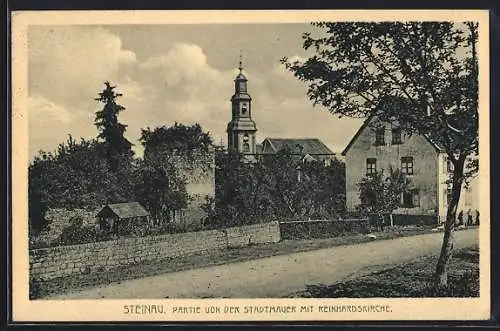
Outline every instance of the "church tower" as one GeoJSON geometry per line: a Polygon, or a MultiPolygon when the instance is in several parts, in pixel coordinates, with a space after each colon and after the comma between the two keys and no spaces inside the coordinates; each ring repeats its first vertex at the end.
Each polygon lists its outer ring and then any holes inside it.
{"type": "Polygon", "coordinates": [[[234,81],[235,83],[234,87],[235,91],[231,98],[232,112],[232,120],[227,124],[228,144],[228,150],[238,152],[244,154],[256,154],[256,138],[255,136],[257,129],[255,122],[251,119],[251,103],[252,99],[248,93],[247,86],[247,79],[243,73],[242,61],[240,56],[239,67],[238,66],[239,72],[234,81]]]}

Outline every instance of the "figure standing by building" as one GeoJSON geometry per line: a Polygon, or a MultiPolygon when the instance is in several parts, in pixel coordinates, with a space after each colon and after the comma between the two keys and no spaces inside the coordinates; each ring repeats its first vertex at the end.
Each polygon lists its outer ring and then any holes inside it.
{"type": "Polygon", "coordinates": [[[467,221],[466,225],[468,225],[468,226],[473,224],[473,220],[472,213],[471,209],[468,209],[467,216],[467,221]]]}
{"type": "Polygon", "coordinates": [[[460,226],[461,225],[463,224],[463,212],[464,211],[460,210],[459,215],[458,213],[456,225],[460,226]]]}

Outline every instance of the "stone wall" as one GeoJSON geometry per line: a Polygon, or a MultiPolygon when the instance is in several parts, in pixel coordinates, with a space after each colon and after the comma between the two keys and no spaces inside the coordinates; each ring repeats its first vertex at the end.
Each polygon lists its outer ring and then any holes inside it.
{"type": "Polygon", "coordinates": [[[146,261],[159,260],[191,255],[197,253],[222,249],[229,247],[242,246],[250,244],[276,242],[280,240],[279,224],[275,222],[227,229],[171,234],[151,237],[131,238],[78,245],[53,247],[42,249],[30,250],[29,254],[30,266],[30,277],[45,280],[80,273],[98,272],[115,268],[124,265],[146,261]]]}
{"type": "Polygon", "coordinates": [[[213,198],[215,194],[215,154],[213,149],[206,153],[196,153],[190,157],[174,156],[170,158],[175,165],[180,175],[186,182],[186,189],[190,199],[187,208],[181,211],[179,218],[174,221],[182,228],[187,229],[196,229],[202,226],[203,221],[207,216],[202,207],[205,201],[205,197],[208,196],[213,198]]]}
{"type": "Polygon", "coordinates": [[[257,224],[245,226],[229,228],[225,230],[227,234],[227,243],[228,247],[239,247],[251,245],[255,244],[272,243],[280,241],[280,230],[278,222],[270,222],[272,223],[257,224]]]}
{"type": "Polygon", "coordinates": [[[49,243],[57,239],[62,232],[70,223],[72,218],[79,218],[83,221],[82,225],[86,226],[96,224],[96,215],[100,210],[100,208],[91,210],[83,209],[73,209],[71,210],[58,208],[48,209],[45,215],[45,218],[48,224],[48,228],[43,230],[39,235],[39,240],[41,240],[49,243]]]}
{"type": "Polygon", "coordinates": [[[328,238],[336,237],[349,234],[364,234],[369,233],[370,227],[370,221],[366,218],[361,219],[351,219],[329,220],[316,220],[298,221],[280,222],[279,226],[282,239],[305,239],[328,238]]]}

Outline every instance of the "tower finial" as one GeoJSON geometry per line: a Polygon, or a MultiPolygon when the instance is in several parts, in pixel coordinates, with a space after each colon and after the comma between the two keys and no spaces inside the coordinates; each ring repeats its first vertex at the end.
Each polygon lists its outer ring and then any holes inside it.
{"type": "Polygon", "coordinates": [[[243,69],[242,52],[240,49],[239,60],[239,64],[238,68],[240,72],[241,73],[243,69]]]}

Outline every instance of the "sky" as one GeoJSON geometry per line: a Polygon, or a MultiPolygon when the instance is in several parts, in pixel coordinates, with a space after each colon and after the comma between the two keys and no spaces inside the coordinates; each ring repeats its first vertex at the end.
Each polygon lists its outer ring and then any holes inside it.
{"type": "Polygon", "coordinates": [[[133,143],[136,155],[143,155],[139,140],[141,128],[171,125],[175,122],[186,124],[198,123],[211,134],[215,142],[226,144],[226,128],[231,116],[230,98],[234,91],[234,84],[240,52],[243,58],[244,72],[248,79],[248,87],[252,100],[252,116],[257,126],[257,142],[267,137],[284,138],[319,138],[336,153],[340,153],[360,126],[360,119],[336,118],[321,106],[314,107],[306,95],[307,86],[285,70],[279,59],[285,56],[294,59],[303,59],[309,55],[302,49],[302,33],[315,29],[307,23],[281,23],[277,24],[147,25],[112,25],[30,26],[28,33],[28,63],[29,85],[28,96],[29,154],[32,158],[39,150],[52,151],[71,134],[75,138],[93,138],[98,134],[94,124],[95,112],[103,107],[94,99],[103,88],[106,80],[117,86],[116,91],[123,94],[118,102],[126,108],[119,116],[120,122],[127,125],[126,137],[133,143]]]}

